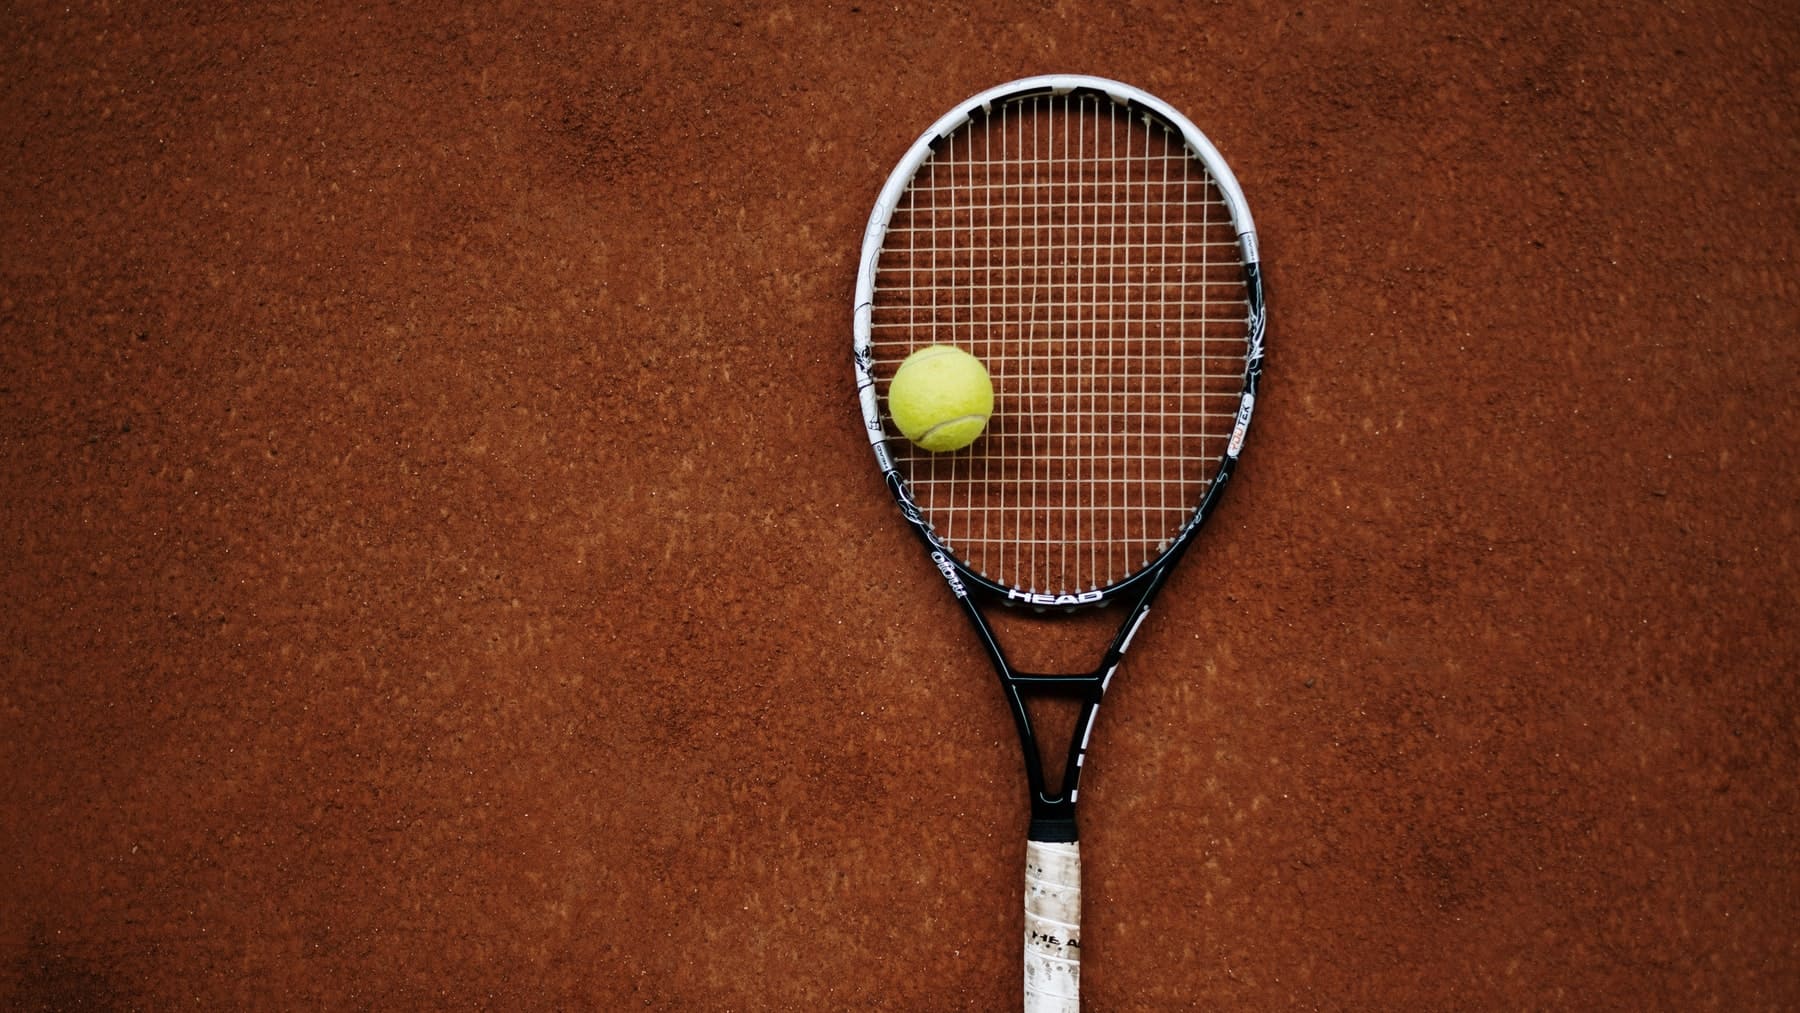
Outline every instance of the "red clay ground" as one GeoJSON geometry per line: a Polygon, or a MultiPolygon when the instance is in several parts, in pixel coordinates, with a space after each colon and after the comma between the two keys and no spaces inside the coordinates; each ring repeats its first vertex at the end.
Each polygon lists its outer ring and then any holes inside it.
{"type": "Polygon", "coordinates": [[[1017,1001],[1023,801],[1011,729],[987,666],[879,484],[855,414],[849,358],[850,297],[862,224],[882,179],[917,131],[960,98],[1005,79],[1059,69],[1131,80],[1188,111],[1234,163],[1259,221],[1272,301],[1269,379],[1239,481],[1144,632],[1102,715],[1084,791],[1088,1009],[1790,1009],[1800,1005],[1797,455],[1800,19],[1788,5],[1180,5],[1142,5],[582,5],[220,14],[15,3],[0,22],[0,463],[6,483],[0,592],[0,1008],[1007,1009],[1017,1001]]]}

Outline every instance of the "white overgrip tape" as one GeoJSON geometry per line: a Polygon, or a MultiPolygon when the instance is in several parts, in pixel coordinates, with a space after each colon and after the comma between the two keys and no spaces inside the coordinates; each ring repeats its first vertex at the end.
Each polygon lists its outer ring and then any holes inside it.
{"type": "Polygon", "coordinates": [[[1025,1013],[1077,1013],[1079,1007],[1080,911],[1080,864],[1078,843],[1027,841],[1025,888],[1024,1005],[1025,1013]]]}

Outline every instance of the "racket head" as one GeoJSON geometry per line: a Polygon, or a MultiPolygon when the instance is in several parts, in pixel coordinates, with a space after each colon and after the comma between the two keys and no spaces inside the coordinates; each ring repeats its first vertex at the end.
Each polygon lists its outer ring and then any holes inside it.
{"type": "Polygon", "coordinates": [[[854,347],[859,403],[878,466],[904,515],[926,541],[954,592],[979,588],[1012,602],[1045,608],[1103,604],[1165,569],[1190,542],[1235,468],[1249,425],[1262,369],[1266,321],[1255,227],[1237,180],[1210,141],[1177,110],[1137,88],[1098,77],[1055,75],[1023,79],[974,95],[938,120],[907,150],[881,191],[865,231],[855,297],[854,347]],[[954,344],[982,358],[993,377],[997,405],[987,433],[964,451],[932,454],[907,443],[887,413],[886,388],[905,355],[932,344],[954,344]]]}

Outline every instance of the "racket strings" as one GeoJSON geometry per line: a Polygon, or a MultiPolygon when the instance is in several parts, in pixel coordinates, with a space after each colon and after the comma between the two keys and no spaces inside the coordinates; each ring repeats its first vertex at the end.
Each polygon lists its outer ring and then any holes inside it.
{"type": "Polygon", "coordinates": [[[917,504],[938,535],[971,567],[1003,585],[1041,593],[1073,593],[1112,585],[1151,563],[1191,520],[1228,441],[1244,384],[1249,308],[1237,231],[1214,182],[1173,129],[1093,94],[1030,97],[1000,106],[940,142],[893,213],[878,266],[871,321],[878,394],[908,353],[932,343],[956,344],[983,360],[995,381],[996,409],[986,434],[968,451],[931,455],[897,439],[890,445],[917,504]]]}

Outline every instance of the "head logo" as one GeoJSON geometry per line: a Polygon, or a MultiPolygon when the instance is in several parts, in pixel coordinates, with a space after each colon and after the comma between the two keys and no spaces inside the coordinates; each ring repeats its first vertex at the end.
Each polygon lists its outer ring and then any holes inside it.
{"type": "Polygon", "coordinates": [[[1073,606],[1089,604],[1100,601],[1104,596],[1103,591],[1093,590],[1070,594],[1054,595],[1021,591],[1016,589],[1008,589],[1007,599],[1039,606],[1073,606]]]}

